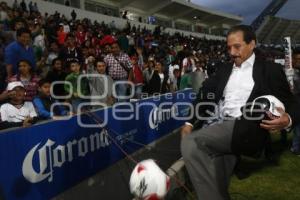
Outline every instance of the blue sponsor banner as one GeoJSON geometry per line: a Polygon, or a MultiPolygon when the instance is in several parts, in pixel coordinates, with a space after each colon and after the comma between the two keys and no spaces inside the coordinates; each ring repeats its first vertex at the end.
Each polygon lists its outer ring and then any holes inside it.
{"type": "Polygon", "coordinates": [[[111,139],[112,137],[127,153],[132,153],[144,146],[137,143],[147,144],[167,134],[180,127],[186,121],[177,118],[187,116],[189,107],[184,103],[191,102],[193,96],[191,90],[185,90],[176,93],[159,96],[127,104],[122,104],[109,108],[73,117],[67,120],[52,121],[47,123],[37,125],[27,128],[23,128],[7,131],[0,134],[0,197],[2,196],[6,199],[24,199],[28,200],[41,199],[48,199],[55,196],[60,193],[90,176],[124,158],[124,155],[118,148],[111,139]],[[107,126],[100,128],[96,122],[104,121],[107,121],[107,126]],[[94,127],[85,127],[94,125],[94,127]]]}

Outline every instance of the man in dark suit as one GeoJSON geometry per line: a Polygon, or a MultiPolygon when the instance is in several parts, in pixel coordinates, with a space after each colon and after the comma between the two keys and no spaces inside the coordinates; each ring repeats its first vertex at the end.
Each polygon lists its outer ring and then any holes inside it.
{"type": "Polygon", "coordinates": [[[256,59],[254,51],[256,44],[256,37],[251,27],[244,25],[239,25],[234,27],[228,32],[227,39],[228,52],[232,59],[233,63],[225,64],[219,68],[216,74],[205,81],[201,89],[195,102],[195,118],[184,125],[181,131],[182,137],[181,146],[181,150],[183,158],[196,192],[199,199],[212,200],[218,200],[231,199],[228,190],[231,176],[236,163],[236,155],[257,156],[263,149],[269,132],[289,128],[300,121],[300,105],[290,91],[289,86],[281,66],[256,59]],[[275,119],[259,119],[251,120],[246,106],[256,98],[263,95],[272,95],[276,97],[285,104],[286,110],[278,109],[282,117],[275,119]],[[193,123],[198,119],[203,128],[193,131],[193,123]],[[215,117],[206,117],[217,110],[215,117]]]}

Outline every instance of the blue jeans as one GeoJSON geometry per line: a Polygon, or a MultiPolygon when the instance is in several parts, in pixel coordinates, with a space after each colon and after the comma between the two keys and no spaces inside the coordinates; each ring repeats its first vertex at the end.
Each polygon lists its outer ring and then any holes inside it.
{"type": "MultiPolygon", "coordinates": [[[[117,84],[115,88],[116,90],[117,97],[116,97],[119,103],[120,102],[125,101],[129,98],[125,97],[128,95],[126,95],[127,91],[127,86],[128,88],[127,84],[117,84]]],[[[118,82],[117,80],[116,82],[118,82]]]]}
{"type": "Polygon", "coordinates": [[[292,150],[296,152],[300,152],[300,124],[297,124],[294,129],[294,133],[292,145],[292,150]]]}
{"type": "Polygon", "coordinates": [[[135,93],[134,97],[138,99],[140,99],[142,94],[143,85],[137,85],[139,86],[135,86],[135,93]]]}

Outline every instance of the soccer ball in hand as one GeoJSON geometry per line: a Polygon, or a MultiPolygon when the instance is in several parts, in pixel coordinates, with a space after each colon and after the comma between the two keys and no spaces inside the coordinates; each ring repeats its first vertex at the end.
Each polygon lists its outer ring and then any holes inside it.
{"type": "Polygon", "coordinates": [[[267,116],[264,116],[271,119],[274,118],[278,118],[282,115],[281,114],[276,108],[278,107],[283,109],[284,111],[285,109],[285,107],[283,103],[275,97],[271,95],[266,95],[258,97],[257,97],[252,103],[250,111],[252,115],[253,116],[261,114],[262,112],[267,116]],[[259,111],[261,112],[256,112],[259,111]]]}

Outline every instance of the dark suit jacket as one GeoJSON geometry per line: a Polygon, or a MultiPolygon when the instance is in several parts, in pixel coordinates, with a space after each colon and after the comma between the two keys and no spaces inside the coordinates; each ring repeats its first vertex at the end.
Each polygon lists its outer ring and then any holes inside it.
{"type": "MultiPolygon", "coordinates": [[[[291,92],[285,74],[280,65],[264,61],[258,61],[256,58],[253,68],[253,74],[254,86],[249,98],[248,97],[247,103],[252,102],[257,97],[264,95],[273,95],[283,102],[286,108],[286,111],[290,116],[294,125],[300,123],[300,105],[291,92]]],[[[236,120],[233,132],[232,142],[231,146],[233,153],[251,156],[255,156],[263,150],[269,132],[259,126],[260,121],[247,120],[242,116],[241,118],[236,120]]],[[[217,104],[223,96],[223,91],[227,83],[231,73],[233,64],[229,63],[220,68],[215,75],[204,82],[202,87],[199,92],[197,99],[195,100],[195,104],[198,102],[213,102],[217,104]]],[[[208,110],[213,110],[212,106],[200,106],[198,110],[198,116],[205,116],[208,110]]],[[[197,118],[195,117],[189,122],[194,123],[197,118]]]]}

